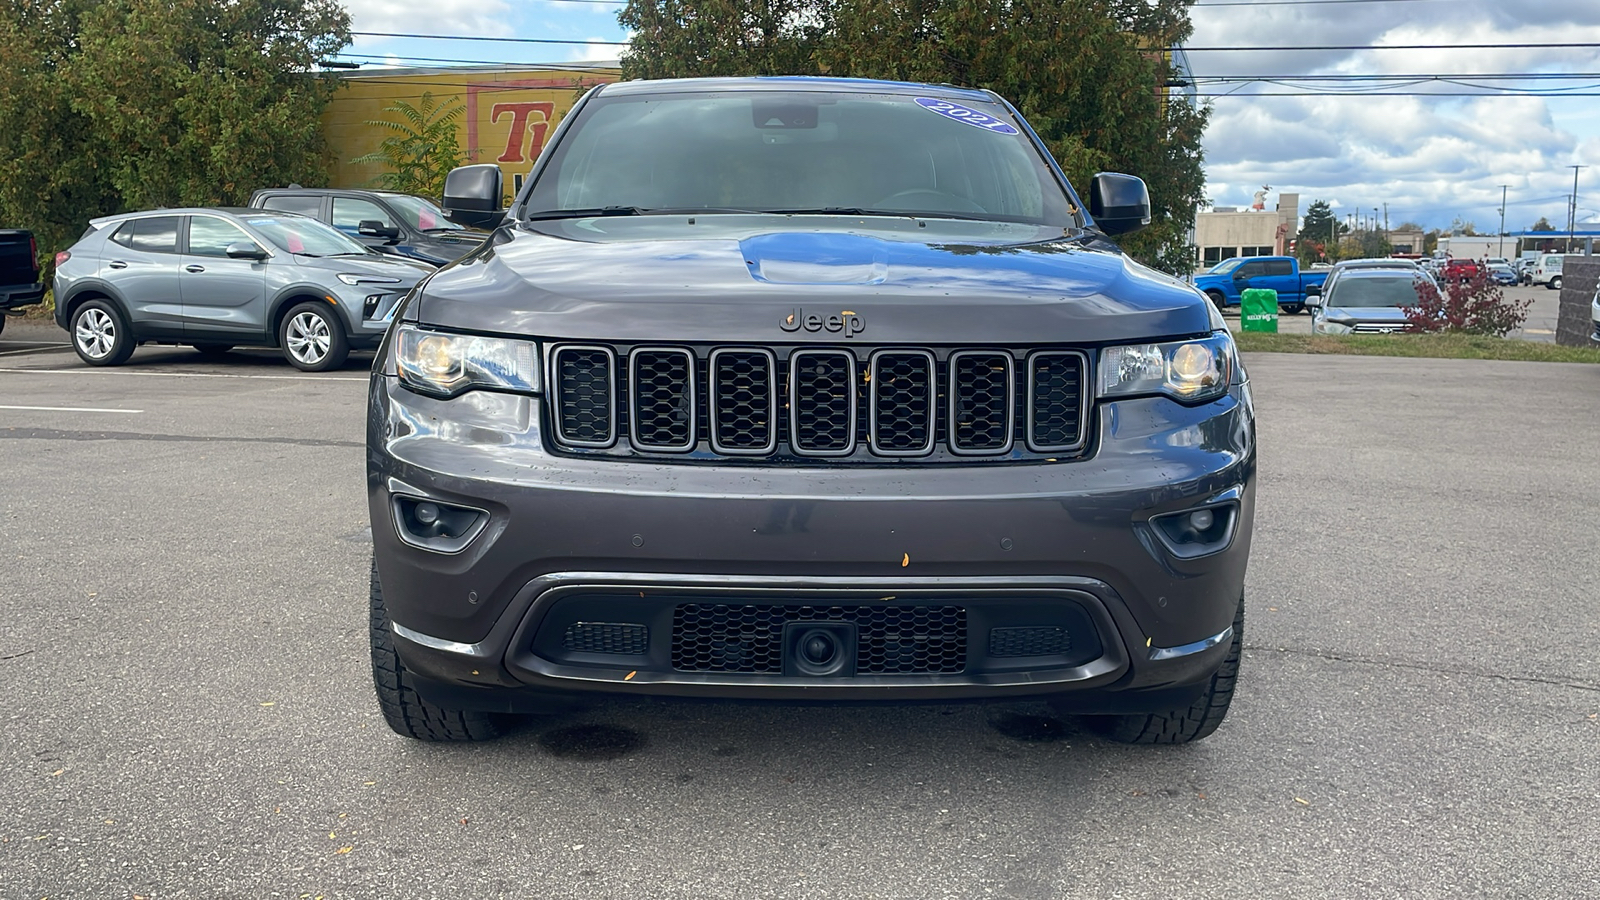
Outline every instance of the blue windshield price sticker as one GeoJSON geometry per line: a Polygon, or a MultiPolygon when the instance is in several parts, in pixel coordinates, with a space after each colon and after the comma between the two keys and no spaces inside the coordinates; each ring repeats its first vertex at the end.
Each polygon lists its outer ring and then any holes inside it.
{"type": "Polygon", "coordinates": [[[931,98],[919,97],[914,100],[919,105],[943,116],[999,134],[1015,135],[1020,132],[1012,125],[980,112],[948,101],[931,98]]]}

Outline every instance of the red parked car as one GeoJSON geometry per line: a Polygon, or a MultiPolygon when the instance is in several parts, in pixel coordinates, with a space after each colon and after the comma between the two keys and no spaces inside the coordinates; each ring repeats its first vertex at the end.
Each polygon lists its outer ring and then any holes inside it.
{"type": "Polygon", "coordinates": [[[1451,258],[1445,261],[1441,274],[1444,280],[1463,283],[1471,280],[1480,274],[1480,266],[1475,260],[1451,258]]]}

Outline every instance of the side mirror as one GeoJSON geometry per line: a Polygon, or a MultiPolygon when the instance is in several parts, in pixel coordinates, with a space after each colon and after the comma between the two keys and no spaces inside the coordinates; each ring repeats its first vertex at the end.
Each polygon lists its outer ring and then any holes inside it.
{"type": "Polygon", "coordinates": [[[1307,308],[1319,309],[1324,306],[1323,300],[1320,294],[1313,295],[1309,293],[1304,303],[1307,308]]]}
{"type": "Polygon", "coordinates": [[[1312,285],[1306,287],[1306,295],[1308,299],[1315,297],[1321,297],[1323,292],[1323,285],[1312,285]]]}
{"type": "Polygon", "coordinates": [[[358,232],[361,236],[382,238],[386,240],[394,240],[399,238],[400,232],[398,227],[378,220],[361,220],[358,225],[358,232]]]}
{"type": "Polygon", "coordinates": [[[503,177],[499,166],[494,164],[476,164],[453,169],[446,177],[444,189],[443,207],[450,220],[469,227],[496,228],[504,217],[505,211],[500,205],[503,194],[503,177]]]}
{"type": "Polygon", "coordinates": [[[1151,221],[1151,205],[1147,186],[1140,178],[1125,174],[1101,172],[1094,176],[1090,188],[1089,213],[1101,231],[1108,235],[1129,233],[1149,225],[1151,221]]]}
{"type": "Polygon", "coordinates": [[[249,241],[239,241],[228,244],[225,251],[228,258],[237,259],[249,259],[258,261],[266,259],[268,255],[266,250],[253,242],[249,241]]]}

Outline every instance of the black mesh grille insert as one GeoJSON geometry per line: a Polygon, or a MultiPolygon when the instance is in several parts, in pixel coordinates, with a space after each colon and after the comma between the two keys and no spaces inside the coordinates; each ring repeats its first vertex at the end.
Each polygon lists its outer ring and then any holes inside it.
{"type": "Polygon", "coordinates": [[[951,444],[957,452],[1002,452],[1009,448],[1012,434],[1011,385],[1011,361],[1008,355],[996,352],[977,351],[954,354],[951,359],[951,444]]]}
{"type": "Polygon", "coordinates": [[[563,636],[563,646],[570,651],[615,654],[643,654],[647,652],[649,639],[647,627],[642,624],[624,623],[577,622],[569,625],[563,636]]]}
{"type": "Polygon", "coordinates": [[[1061,449],[1077,445],[1082,438],[1083,357],[1075,353],[1038,353],[1029,359],[1030,409],[1029,441],[1035,449],[1061,449]]]}
{"type": "Polygon", "coordinates": [[[641,348],[631,354],[631,422],[633,441],[637,447],[654,450],[688,450],[694,446],[695,406],[692,373],[694,360],[687,350],[668,348],[641,348]]]}
{"type": "Polygon", "coordinates": [[[1028,657],[1066,654],[1071,648],[1070,632],[1059,626],[1024,626],[1020,627],[1000,627],[991,629],[989,640],[989,656],[994,657],[1028,657]]]}
{"type": "Polygon", "coordinates": [[[602,347],[567,347],[556,350],[554,366],[558,399],[556,423],[560,440],[565,443],[581,445],[608,446],[615,440],[614,428],[611,354],[602,347]]]}
{"type": "Polygon", "coordinates": [[[856,436],[854,356],[844,351],[800,351],[791,356],[791,388],[792,442],[796,451],[816,455],[845,455],[853,450],[856,436]]]}
{"type": "Polygon", "coordinates": [[[934,406],[936,395],[933,358],[928,352],[881,352],[873,356],[870,379],[873,426],[871,433],[873,451],[887,455],[910,455],[931,451],[934,438],[934,406]]]}
{"type": "Polygon", "coordinates": [[[854,622],[858,628],[856,674],[920,674],[964,672],[966,664],[967,615],[964,606],[838,606],[686,604],[675,607],[672,641],[672,665],[680,671],[762,673],[781,674],[784,623],[806,621],[854,622]]]}
{"type": "Polygon", "coordinates": [[[766,453],[775,449],[773,357],[765,351],[732,349],[716,351],[712,357],[710,378],[713,403],[711,430],[715,451],[722,453],[766,453]]]}

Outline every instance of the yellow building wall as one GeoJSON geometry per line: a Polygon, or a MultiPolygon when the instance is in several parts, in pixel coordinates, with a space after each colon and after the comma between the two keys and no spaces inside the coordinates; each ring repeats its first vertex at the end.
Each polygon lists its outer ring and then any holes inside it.
{"type": "Polygon", "coordinates": [[[584,92],[595,85],[620,80],[620,71],[586,69],[565,71],[537,70],[457,70],[350,75],[326,109],[322,118],[331,153],[330,186],[348,188],[369,187],[384,168],[377,163],[355,164],[349,161],[377,150],[382,140],[394,132],[367,123],[376,120],[398,120],[400,114],[384,111],[398,99],[417,106],[426,91],[439,103],[458,98],[464,107],[458,126],[458,139],[469,163],[494,162],[501,166],[508,192],[517,191],[556,125],[584,92]]]}

